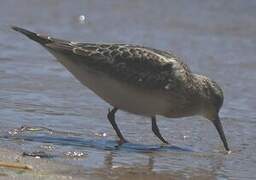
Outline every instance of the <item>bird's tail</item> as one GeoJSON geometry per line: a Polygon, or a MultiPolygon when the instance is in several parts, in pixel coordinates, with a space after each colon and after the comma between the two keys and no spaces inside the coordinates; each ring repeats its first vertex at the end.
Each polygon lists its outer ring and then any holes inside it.
{"type": "Polygon", "coordinates": [[[16,26],[12,26],[11,28],[16,31],[21,33],[25,35],[29,38],[43,45],[50,43],[54,42],[53,41],[49,36],[45,36],[32,32],[22,28],[16,26]]]}

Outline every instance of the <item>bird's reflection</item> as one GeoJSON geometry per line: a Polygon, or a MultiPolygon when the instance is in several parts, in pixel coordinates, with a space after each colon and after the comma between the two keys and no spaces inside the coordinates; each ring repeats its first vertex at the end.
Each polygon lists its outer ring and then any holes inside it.
{"type": "Polygon", "coordinates": [[[147,162],[142,165],[143,164],[129,166],[115,165],[115,156],[116,158],[115,152],[111,151],[110,152],[105,154],[104,159],[104,164],[103,166],[98,168],[94,168],[92,174],[95,176],[104,177],[104,179],[112,179],[114,178],[126,180],[135,179],[143,179],[152,180],[159,179],[163,180],[178,179],[215,179],[215,175],[213,170],[211,169],[207,170],[202,168],[203,169],[197,169],[187,170],[187,174],[186,172],[185,174],[183,170],[171,170],[171,169],[167,171],[158,171],[155,169],[156,165],[155,164],[157,157],[157,155],[153,153],[148,153],[144,154],[149,158],[147,158],[147,162]]]}

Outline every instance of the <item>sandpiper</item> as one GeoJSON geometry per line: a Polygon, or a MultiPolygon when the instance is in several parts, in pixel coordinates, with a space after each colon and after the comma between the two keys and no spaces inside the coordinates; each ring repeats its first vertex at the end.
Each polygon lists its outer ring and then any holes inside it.
{"type": "Polygon", "coordinates": [[[226,150],[230,152],[219,116],[219,111],[223,103],[223,92],[217,83],[205,76],[192,73],[188,66],[182,62],[179,58],[172,54],[164,51],[135,45],[121,44],[99,44],[72,42],[41,35],[18,27],[11,28],[21,33],[40,44],[56,57],[58,61],[62,64],[83,84],[108,103],[113,106],[113,110],[109,110],[107,117],[119,138],[119,144],[127,142],[118,127],[115,121],[115,114],[119,109],[121,110],[151,118],[153,133],[164,143],[169,144],[162,136],[157,125],[156,119],[156,115],[172,118],[200,115],[211,121],[217,130],[226,150]]]}

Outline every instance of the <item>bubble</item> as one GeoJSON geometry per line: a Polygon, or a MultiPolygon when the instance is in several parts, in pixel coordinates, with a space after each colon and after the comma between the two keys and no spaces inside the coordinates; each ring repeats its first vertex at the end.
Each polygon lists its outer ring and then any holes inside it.
{"type": "Polygon", "coordinates": [[[97,136],[102,137],[106,137],[107,135],[107,134],[103,132],[104,133],[100,133],[96,132],[97,133],[93,133],[97,136]]]}
{"type": "Polygon", "coordinates": [[[83,157],[87,154],[83,152],[79,152],[73,151],[75,152],[71,151],[68,151],[70,152],[66,152],[65,155],[69,157],[76,158],[77,158],[83,157]]]}
{"type": "Polygon", "coordinates": [[[85,15],[80,15],[79,18],[79,22],[82,24],[86,23],[85,22],[85,18],[86,20],[85,15]]]}

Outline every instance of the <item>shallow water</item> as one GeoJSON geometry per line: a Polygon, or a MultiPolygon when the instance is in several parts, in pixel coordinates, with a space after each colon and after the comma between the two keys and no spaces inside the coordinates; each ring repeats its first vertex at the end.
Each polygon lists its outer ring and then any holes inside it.
{"type": "Polygon", "coordinates": [[[256,97],[255,93],[256,81],[256,10],[256,1],[201,1],[197,0],[189,1],[147,1],[143,0],[135,1],[95,1],[10,0],[1,2],[0,11],[0,135],[1,142],[0,146],[15,149],[21,152],[31,153],[44,152],[45,158],[83,167],[86,171],[81,173],[81,177],[89,175],[96,178],[119,179],[141,178],[154,179],[177,179],[181,178],[210,179],[255,179],[256,155],[255,148],[256,130],[256,97]],[[106,114],[110,106],[104,102],[83,86],[43,48],[19,34],[10,30],[9,25],[17,25],[39,32],[74,41],[139,44],[165,50],[170,50],[181,56],[194,72],[205,74],[218,82],[224,88],[225,100],[221,113],[222,120],[227,138],[233,153],[227,156],[224,152],[222,144],[212,124],[200,117],[194,117],[179,119],[171,119],[160,117],[158,123],[164,137],[171,142],[171,146],[162,146],[158,139],[151,133],[150,121],[144,117],[137,116],[122,112],[117,112],[117,121],[124,135],[131,143],[121,146],[117,146],[115,133],[106,119],[106,114]],[[85,14],[85,21],[81,22],[78,17],[85,14]]]}

